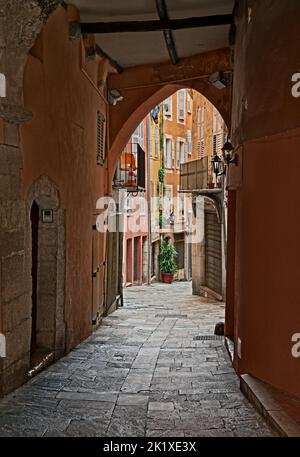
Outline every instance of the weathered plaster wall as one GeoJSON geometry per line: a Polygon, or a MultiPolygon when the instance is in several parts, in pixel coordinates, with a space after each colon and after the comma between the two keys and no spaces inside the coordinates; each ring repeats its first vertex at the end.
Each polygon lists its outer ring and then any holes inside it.
{"type": "Polygon", "coordinates": [[[292,75],[299,71],[299,50],[296,45],[300,37],[299,25],[300,3],[295,0],[288,2],[263,0],[259,2],[252,0],[239,1],[237,16],[237,34],[235,52],[235,70],[232,125],[232,141],[239,149],[240,162],[238,167],[231,166],[229,183],[231,188],[236,190],[235,290],[234,294],[235,324],[235,344],[241,338],[241,359],[236,358],[235,363],[241,372],[247,372],[292,394],[300,395],[300,362],[291,355],[291,337],[300,330],[299,299],[299,285],[300,269],[298,244],[300,220],[298,189],[300,161],[299,151],[300,145],[300,100],[291,95],[292,75]]]}
{"type": "Polygon", "coordinates": [[[19,135],[19,125],[29,119],[32,115],[23,107],[23,72],[28,53],[48,16],[58,3],[54,0],[34,0],[30,1],[8,0],[0,0],[0,68],[6,79],[6,96],[0,99],[0,114],[1,118],[0,137],[1,148],[0,171],[1,184],[0,189],[0,251],[1,255],[0,274],[0,331],[6,335],[6,358],[0,360],[0,395],[15,388],[26,379],[29,363],[31,304],[30,263],[26,251],[29,241],[26,226],[26,204],[21,195],[21,170],[23,166],[19,135]]]}
{"type": "MultiPolygon", "coordinates": [[[[67,325],[67,349],[72,348],[91,332],[91,313],[92,297],[91,282],[92,228],[96,203],[97,199],[105,193],[106,168],[96,164],[97,144],[97,110],[106,113],[106,104],[96,87],[96,83],[83,68],[82,57],[84,51],[80,39],[70,41],[67,13],[61,6],[52,15],[43,30],[36,45],[28,58],[24,76],[24,104],[33,114],[32,120],[21,127],[21,139],[23,159],[23,195],[25,199],[32,182],[42,174],[48,175],[56,184],[59,190],[61,201],[61,207],[65,209],[66,239],[66,260],[65,318],[67,325]]],[[[94,60],[94,67],[99,63],[94,60]]]]}

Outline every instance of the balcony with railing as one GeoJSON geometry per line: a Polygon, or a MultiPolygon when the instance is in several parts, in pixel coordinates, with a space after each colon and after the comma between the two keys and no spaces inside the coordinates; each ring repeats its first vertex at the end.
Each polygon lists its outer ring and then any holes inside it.
{"type": "Polygon", "coordinates": [[[180,190],[185,191],[193,191],[208,188],[208,156],[200,159],[187,162],[181,164],[180,171],[180,190]]]}
{"type": "Polygon", "coordinates": [[[129,192],[136,192],[145,191],[146,185],[145,153],[141,146],[137,143],[128,143],[122,153],[119,160],[114,179],[113,183],[113,187],[123,189],[129,192]]]}
{"type": "Polygon", "coordinates": [[[181,164],[180,171],[180,191],[194,193],[192,192],[211,193],[220,192],[221,182],[220,178],[213,177],[213,175],[209,169],[208,164],[210,159],[206,156],[203,158],[191,161],[186,162],[181,164]]]}

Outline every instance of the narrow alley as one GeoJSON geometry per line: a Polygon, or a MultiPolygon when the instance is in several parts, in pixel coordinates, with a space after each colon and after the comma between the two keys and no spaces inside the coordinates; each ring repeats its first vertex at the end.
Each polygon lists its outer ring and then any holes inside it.
{"type": "Polygon", "coordinates": [[[104,319],[99,329],[76,349],[18,389],[0,401],[0,436],[174,436],[179,437],[190,436],[272,436],[272,433],[262,421],[240,391],[238,378],[233,369],[221,337],[213,335],[214,325],[224,317],[224,305],[191,295],[191,284],[187,282],[178,282],[171,285],[159,283],[148,286],[125,288],[125,305],[104,319]]]}

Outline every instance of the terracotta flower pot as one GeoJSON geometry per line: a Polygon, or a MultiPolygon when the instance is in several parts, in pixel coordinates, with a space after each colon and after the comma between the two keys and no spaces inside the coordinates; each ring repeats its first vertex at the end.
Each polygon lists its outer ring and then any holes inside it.
{"type": "Polygon", "coordinates": [[[162,273],[162,281],[165,283],[171,284],[173,281],[173,277],[174,277],[173,273],[162,273]]]}

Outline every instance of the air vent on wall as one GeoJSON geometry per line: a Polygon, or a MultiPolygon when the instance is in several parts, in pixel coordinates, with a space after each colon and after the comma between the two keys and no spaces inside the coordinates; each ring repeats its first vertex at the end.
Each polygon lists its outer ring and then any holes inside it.
{"type": "Polygon", "coordinates": [[[97,116],[97,164],[103,165],[105,158],[105,117],[103,113],[98,111],[97,116]]]}

